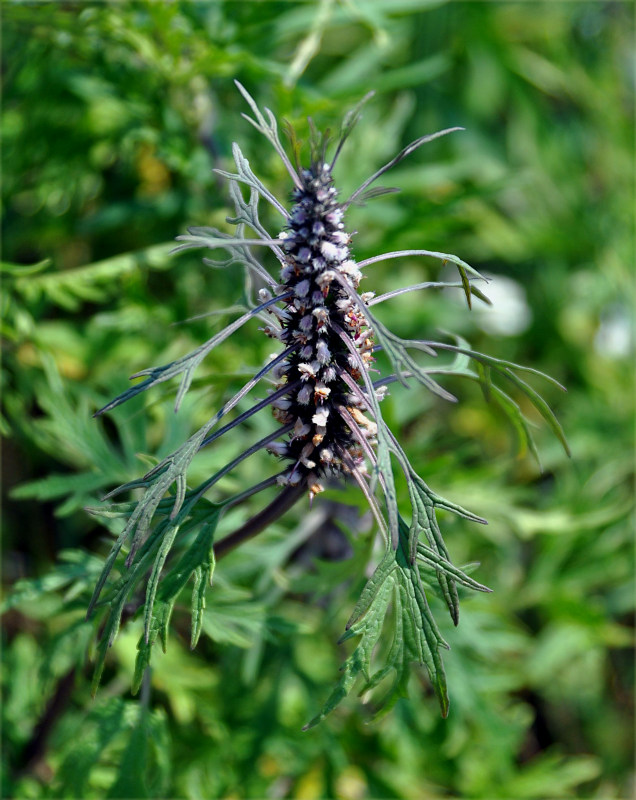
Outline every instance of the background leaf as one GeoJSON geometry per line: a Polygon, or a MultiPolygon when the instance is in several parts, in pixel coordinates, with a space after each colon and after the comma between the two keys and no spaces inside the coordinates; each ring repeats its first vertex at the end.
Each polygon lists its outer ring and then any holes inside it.
{"type": "MultiPolygon", "coordinates": [[[[629,74],[634,22],[625,3],[460,3],[389,0],[334,3],[325,19],[316,3],[5,4],[3,8],[3,147],[2,414],[4,498],[3,797],[169,796],[459,797],[628,797],[633,787],[633,341],[629,266],[632,259],[633,94],[629,74]],[[168,652],[155,651],[146,720],[128,693],[143,626],[135,591],[122,610],[128,624],[105,656],[102,690],[91,700],[84,612],[110,537],[121,531],[121,518],[87,516],[105,490],[138,478],[199,428],[270,355],[272,343],[249,327],[208,355],[178,415],[173,414],[174,387],[166,383],[96,422],[90,415],[125,387],[130,373],[178,359],[218,332],[228,315],[193,317],[250,303],[254,289],[235,265],[209,269],[195,252],[167,258],[166,242],[192,225],[230,232],[224,219],[239,213],[215,168],[231,172],[234,140],[261,181],[284,206],[289,203],[290,177],[257,132],[243,120],[234,78],[308,140],[307,116],[332,130],[368,90],[377,89],[337,161],[337,183],[342,199],[416,137],[457,125],[467,130],[435,142],[392,170],[389,185],[401,188],[347,211],[358,261],[400,248],[456,253],[490,278],[491,310],[474,297],[470,314],[460,290],[410,292],[373,309],[381,323],[404,339],[434,339],[438,328],[460,334],[476,351],[543,371],[567,387],[568,395],[529,376],[560,420],[573,454],[570,461],[524,393],[494,379],[487,404],[475,377],[433,375],[460,403],[437,401],[424,387],[392,385],[381,412],[426,485],[490,520],[480,527],[437,509],[454,564],[481,563],[471,576],[495,590],[487,596],[459,589],[463,618],[456,629],[444,611],[443,589],[423,570],[423,586],[450,652],[444,655],[452,706],[441,721],[428,682],[411,670],[409,697],[375,725],[360,725],[360,701],[344,701],[322,725],[299,737],[298,730],[322,707],[339,664],[351,657],[357,639],[335,645],[367,579],[364,566],[379,561],[356,489],[333,489],[219,563],[201,613],[199,645],[191,652],[190,585],[175,599],[168,652]],[[544,466],[518,456],[499,398],[529,447],[531,431],[544,466]],[[134,786],[120,771],[148,731],[134,786]]],[[[360,289],[384,293],[419,282],[458,281],[449,264],[418,258],[370,264],[360,289]]],[[[200,453],[190,476],[197,486],[272,427],[264,416],[200,453]]],[[[221,500],[260,480],[272,463],[266,454],[224,476],[213,499],[221,500]]],[[[225,536],[261,506],[257,499],[223,517],[216,535],[225,536]]],[[[281,213],[260,203],[262,226],[277,233],[281,213]]],[[[369,697],[369,716],[390,684],[389,675],[369,697]]],[[[396,504],[409,505],[407,484],[396,478],[396,504]]],[[[167,568],[175,567],[193,540],[183,538],[167,568]]]]}

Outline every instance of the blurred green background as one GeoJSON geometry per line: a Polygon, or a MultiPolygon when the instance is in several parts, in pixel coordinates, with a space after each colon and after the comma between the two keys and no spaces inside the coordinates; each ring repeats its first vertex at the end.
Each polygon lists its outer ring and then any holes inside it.
{"type": "MultiPolygon", "coordinates": [[[[440,0],[323,0],[319,2],[3,3],[3,265],[2,269],[4,545],[3,797],[366,798],[625,798],[633,796],[633,293],[633,6],[618,2],[444,2],[440,0]],[[205,268],[198,253],[169,257],[172,240],[190,224],[225,226],[228,187],[210,170],[231,167],[231,143],[238,140],[253,169],[281,199],[289,195],[289,180],[269,145],[239,115],[246,110],[233,78],[307,137],[307,116],[336,131],[342,117],[371,87],[377,91],[339,161],[336,178],[344,196],[413,138],[446,126],[467,128],[419,150],[383,181],[403,191],[349,212],[358,260],[389,249],[424,248],[455,253],[489,276],[495,309],[467,311],[451,292],[407,295],[381,306],[379,317],[404,337],[452,330],[486,353],[544,370],[567,386],[567,395],[536,381],[564,425],[574,456],[569,461],[545,425],[536,429],[543,473],[528,454],[518,456],[511,427],[468,383],[448,383],[462,401],[452,407],[418,389],[394,389],[382,409],[418,471],[433,489],[489,519],[488,528],[443,518],[449,549],[456,563],[481,562],[474,576],[494,589],[492,595],[464,597],[460,627],[454,630],[432,600],[451,650],[445,657],[451,698],[450,717],[442,721],[423,674],[414,668],[409,699],[376,724],[362,701],[352,696],[322,726],[302,735],[300,729],[326,697],[347,648],[335,645],[360,589],[358,548],[364,503],[354,489],[322,495],[309,516],[299,507],[256,541],[222,562],[208,597],[204,637],[194,653],[188,649],[188,616],[177,611],[167,653],[155,661],[152,684],[139,701],[129,693],[139,622],[130,621],[113,648],[98,696],[90,699],[87,654],[95,632],[82,614],[106,548],[106,531],[82,510],[106,490],[146,471],[145,454],[166,455],[207,418],[242,376],[258,367],[273,347],[249,325],[208,358],[180,415],[172,414],[173,388],[165,384],[97,422],[91,412],[124,388],[130,373],[184,355],[230,318],[222,310],[242,300],[244,286],[239,271],[205,268]]],[[[370,266],[363,289],[379,292],[440,276],[439,264],[424,258],[370,266]]],[[[194,464],[193,484],[272,427],[267,415],[194,464]]],[[[220,483],[219,491],[237,491],[273,470],[266,455],[220,483]]]]}

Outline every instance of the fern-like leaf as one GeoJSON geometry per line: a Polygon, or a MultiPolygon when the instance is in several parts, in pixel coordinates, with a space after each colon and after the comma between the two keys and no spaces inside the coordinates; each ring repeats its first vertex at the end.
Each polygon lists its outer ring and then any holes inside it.
{"type": "MultiPolygon", "coordinates": [[[[401,696],[406,696],[411,664],[416,663],[426,668],[444,717],[448,715],[449,704],[445,675],[440,650],[449,648],[435,622],[426,597],[420,572],[420,563],[411,559],[409,527],[400,516],[398,547],[386,549],[382,560],[365,586],[340,642],[360,637],[355,649],[341,667],[342,677],[319,713],[306,725],[305,730],[315,726],[331,713],[350,692],[358,679],[362,680],[360,693],[373,689],[390,673],[394,672],[394,680],[376,708],[376,714],[387,712],[401,696]],[[384,663],[375,670],[373,665],[374,653],[386,624],[387,615],[392,606],[392,638],[384,663]]],[[[441,558],[433,562],[447,570],[468,587],[480,591],[490,591],[441,558]]],[[[418,555],[423,562],[430,566],[430,556],[424,547],[418,555]]]]}

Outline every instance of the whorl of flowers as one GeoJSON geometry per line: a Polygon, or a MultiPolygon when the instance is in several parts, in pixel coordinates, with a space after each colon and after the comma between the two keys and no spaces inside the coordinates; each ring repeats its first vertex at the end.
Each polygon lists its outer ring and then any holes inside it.
{"type": "MultiPolygon", "coordinates": [[[[447,647],[431,614],[425,592],[434,579],[456,625],[459,611],[458,585],[481,591],[489,591],[452,563],[436,520],[437,508],[480,523],[486,521],[440,496],[416,474],[400,444],[383,421],[379,402],[395,380],[408,387],[414,380],[445,400],[456,400],[435,378],[454,374],[480,383],[486,395],[510,416],[523,446],[537,453],[518,403],[493,382],[493,377],[505,377],[534,404],[567,448],[561,428],[544,400],[516,372],[533,371],[471,350],[465,341],[403,340],[386,328],[370,308],[407,291],[447,287],[463,289],[470,308],[472,295],[489,302],[473,283],[482,276],[456,256],[429,250],[393,251],[355,263],[343,214],[351,203],[397,190],[368,188],[376,179],[422,145],[457,128],[418,138],[361,185],[345,202],[339,201],[332,174],[339,154],[369,96],[345,116],[333,156],[326,158],[327,138],[314,134],[309,168],[294,167],[280,141],[276,120],[269,108],[263,114],[245,89],[236,83],[256,118],[245,117],[274,146],[293,182],[292,206],[289,210],[255,176],[237,144],[232,147],[237,173],[216,170],[228,179],[236,216],[227,221],[237,226],[234,237],[212,228],[190,228],[177,250],[200,247],[229,252],[226,261],[203,260],[216,268],[242,264],[260,297],[240,317],[189,354],[165,366],[149,368],[132,377],[145,378],[99,410],[100,415],[161,382],[180,375],[176,409],[190,387],[196,369],[208,353],[248,321],[264,319],[264,333],[280,342],[281,348],[232,398],[180,447],[140,479],[116,488],[106,499],[128,489],[143,489],[142,499],[93,511],[111,518],[120,516],[126,521],[109,554],[90,603],[89,614],[100,605],[107,608],[95,674],[96,687],[108,648],[117,634],[126,603],[150,569],[143,602],[144,632],[140,645],[133,687],[138,689],[158,635],[165,644],[173,606],[188,581],[192,578],[192,646],[201,634],[207,584],[211,581],[216,559],[263,530],[307,493],[311,501],[329,479],[352,478],[358,483],[384,537],[385,551],[355,608],[341,640],[358,637],[358,645],[343,665],[341,680],[312,725],[331,712],[361,676],[370,690],[392,671],[395,679],[383,702],[389,705],[406,692],[411,661],[425,665],[445,716],[449,708],[440,649],[447,647]],[[364,267],[386,259],[425,256],[456,265],[460,279],[457,283],[425,282],[379,295],[358,292],[364,267]],[[187,488],[187,471],[196,453],[267,407],[280,426],[240,454],[196,488],[187,488]],[[265,448],[283,460],[283,470],[223,501],[216,499],[210,511],[201,510],[204,495],[243,460],[265,448]],[[270,504],[223,540],[215,541],[215,530],[223,512],[259,492],[281,486],[270,504]],[[371,663],[389,605],[393,607],[394,626],[385,664],[373,673],[371,663]],[[269,395],[219,428],[219,423],[266,377],[276,382],[269,395]],[[284,219],[283,231],[273,238],[259,220],[258,199],[266,200],[284,219]],[[411,509],[404,519],[398,506],[393,469],[396,463],[406,479],[411,509]],[[277,281],[252,253],[255,246],[268,247],[281,264],[277,281]],[[124,572],[106,599],[99,598],[121,551],[128,548],[124,572]],[[370,368],[376,351],[384,351],[393,371],[372,381],[370,368]],[[192,530],[197,534],[181,558],[168,562],[172,545],[192,530]],[[448,351],[456,356],[452,363],[423,366],[412,351],[431,357],[448,351]],[[249,200],[245,200],[240,186],[249,186],[249,200]],[[244,237],[246,226],[256,238],[244,237]]],[[[298,164],[298,147],[292,131],[292,147],[298,164]]]]}
{"type": "MultiPolygon", "coordinates": [[[[294,423],[288,442],[268,444],[269,450],[291,461],[291,467],[278,481],[293,485],[307,483],[311,496],[323,489],[319,481],[321,476],[360,472],[364,466],[364,446],[374,446],[377,425],[363,413],[367,406],[346,384],[342,376],[349,375],[356,383],[360,377],[360,363],[367,369],[372,360],[373,338],[366,316],[353,302],[350,295],[357,289],[362,276],[349,251],[351,237],[344,229],[344,213],[338,201],[329,164],[318,161],[300,172],[301,186],[293,191],[294,202],[286,229],[279,234],[284,255],[278,292],[290,294],[282,310],[268,309],[277,319],[277,326],[266,331],[293,350],[276,371],[281,379],[278,388],[287,388],[286,393],[272,402],[276,419],[283,424],[294,423]],[[357,358],[347,348],[342,337],[347,337],[357,353],[357,358]]],[[[271,296],[267,290],[261,290],[261,300],[267,300],[271,296]]],[[[373,295],[362,295],[363,302],[373,295]]]]}

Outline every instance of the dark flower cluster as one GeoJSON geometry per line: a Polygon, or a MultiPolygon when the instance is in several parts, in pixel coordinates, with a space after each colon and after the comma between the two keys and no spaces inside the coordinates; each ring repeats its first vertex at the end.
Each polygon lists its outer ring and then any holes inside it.
{"type": "MultiPolygon", "coordinates": [[[[322,489],[320,476],[364,470],[364,451],[361,435],[370,446],[375,445],[376,424],[362,413],[367,408],[358,394],[352,393],[343,376],[357,382],[360,378],[360,362],[366,367],[372,362],[373,336],[364,314],[352,301],[350,293],[357,289],[362,276],[349,251],[351,236],[344,230],[343,209],[339,204],[329,165],[320,163],[300,172],[302,187],[293,191],[294,202],[286,229],[279,234],[284,256],[277,293],[289,295],[284,308],[268,308],[276,321],[264,331],[294,349],[277,370],[278,390],[286,387],[287,391],[272,402],[276,419],[283,424],[294,423],[288,442],[272,442],[267,449],[293,462],[288,471],[280,477],[281,484],[308,484],[311,498],[322,489]],[[360,357],[355,359],[342,338],[347,337],[360,357]],[[356,420],[355,436],[344,417],[349,416],[356,420]]],[[[261,300],[266,301],[272,295],[262,289],[261,300]]],[[[363,302],[373,298],[373,293],[361,296],[363,302]]]]}

